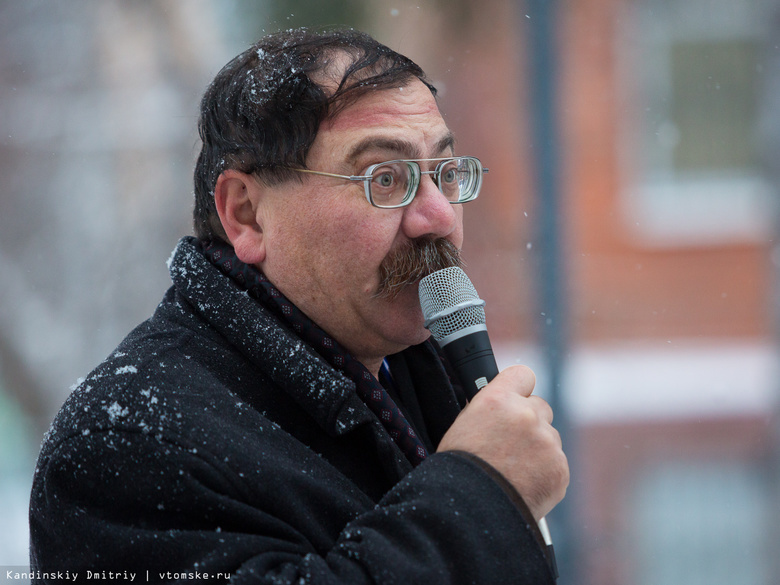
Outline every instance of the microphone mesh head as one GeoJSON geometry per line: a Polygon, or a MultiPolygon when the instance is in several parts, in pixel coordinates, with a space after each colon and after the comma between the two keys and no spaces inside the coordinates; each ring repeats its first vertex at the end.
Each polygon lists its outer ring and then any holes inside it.
{"type": "Polygon", "coordinates": [[[450,267],[435,272],[423,278],[419,285],[419,296],[424,319],[428,321],[440,313],[464,303],[477,302],[481,304],[468,306],[451,311],[430,323],[428,327],[435,339],[440,341],[455,332],[476,325],[482,325],[486,323],[484,307],[473,284],[463,270],[457,267],[450,267]]]}

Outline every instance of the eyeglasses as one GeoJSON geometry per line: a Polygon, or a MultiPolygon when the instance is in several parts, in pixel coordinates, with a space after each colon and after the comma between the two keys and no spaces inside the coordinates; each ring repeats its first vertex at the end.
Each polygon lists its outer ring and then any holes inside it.
{"type": "Polygon", "coordinates": [[[366,197],[370,204],[379,208],[397,208],[409,205],[416,195],[422,175],[431,175],[440,192],[453,204],[463,203],[477,199],[481,186],[483,173],[489,172],[476,157],[459,157],[406,160],[395,160],[372,165],[367,168],[364,175],[343,175],[305,169],[292,168],[293,171],[339,178],[352,181],[363,181],[366,197]],[[419,163],[439,161],[433,171],[422,171],[419,163]]]}

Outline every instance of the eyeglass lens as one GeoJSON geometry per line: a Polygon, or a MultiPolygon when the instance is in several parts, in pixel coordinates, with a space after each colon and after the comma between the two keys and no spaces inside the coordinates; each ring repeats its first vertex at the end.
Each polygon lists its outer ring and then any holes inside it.
{"type": "MultiPolygon", "coordinates": [[[[403,205],[413,198],[419,185],[421,172],[418,163],[411,161],[394,161],[378,165],[371,170],[371,179],[369,185],[371,199],[374,205],[382,207],[393,207],[403,205]]],[[[479,182],[479,175],[481,168],[470,159],[465,157],[445,160],[438,165],[435,171],[427,171],[422,174],[432,174],[437,186],[447,199],[453,202],[466,201],[472,198],[479,182]]]]}
{"type": "Polygon", "coordinates": [[[369,185],[371,198],[374,204],[383,207],[392,207],[400,205],[407,199],[412,181],[416,183],[419,179],[415,180],[412,174],[414,170],[407,162],[392,162],[382,164],[373,169],[369,185]]]}
{"type": "Polygon", "coordinates": [[[469,182],[470,168],[463,159],[454,159],[440,163],[435,176],[438,187],[448,200],[453,201],[459,201],[464,194],[464,187],[468,186],[469,182]]]}

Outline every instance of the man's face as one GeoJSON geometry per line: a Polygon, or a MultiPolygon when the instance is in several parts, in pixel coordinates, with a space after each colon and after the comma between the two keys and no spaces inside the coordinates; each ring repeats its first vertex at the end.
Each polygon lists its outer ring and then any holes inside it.
{"type": "MultiPolygon", "coordinates": [[[[302,182],[290,181],[272,188],[265,187],[258,218],[263,231],[266,254],[260,268],[282,293],[375,374],[383,357],[427,339],[415,285],[407,287],[395,299],[376,296],[380,280],[380,264],[392,252],[416,238],[446,238],[459,249],[462,244],[462,206],[449,204],[429,175],[424,174],[415,199],[406,208],[376,209],[365,199],[363,182],[301,174],[302,182]]],[[[452,153],[451,135],[428,88],[417,79],[406,86],[367,94],[321,126],[306,163],[309,169],[347,175],[361,175],[369,165],[395,159],[444,158],[452,153]]],[[[425,170],[437,163],[421,163],[425,170]]]]}

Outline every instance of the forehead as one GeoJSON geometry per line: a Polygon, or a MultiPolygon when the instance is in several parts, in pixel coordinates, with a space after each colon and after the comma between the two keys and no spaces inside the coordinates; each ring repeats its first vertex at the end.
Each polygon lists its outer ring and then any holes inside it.
{"type": "Polygon", "coordinates": [[[428,87],[417,79],[404,86],[381,90],[366,94],[340,112],[333,118],[322,123],[312,149],[322,154],[326,151],[348,161],[357,158],[366,152],[387,151],[388,155],[406,158],[419,158],[434,157],[452,148],[452,135],[442,117],[434,97],[428,87]]]}

